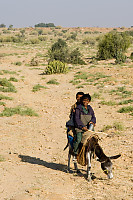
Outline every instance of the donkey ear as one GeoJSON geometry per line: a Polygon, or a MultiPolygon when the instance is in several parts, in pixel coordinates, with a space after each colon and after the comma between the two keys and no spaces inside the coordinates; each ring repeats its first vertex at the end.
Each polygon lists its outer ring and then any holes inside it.
{"type": "Polygon", "coordinates": [[[120,154],[118,155],[117,155],[109,157],[111,159],[116,159],[120,157],[122,155],[120,154]]]}

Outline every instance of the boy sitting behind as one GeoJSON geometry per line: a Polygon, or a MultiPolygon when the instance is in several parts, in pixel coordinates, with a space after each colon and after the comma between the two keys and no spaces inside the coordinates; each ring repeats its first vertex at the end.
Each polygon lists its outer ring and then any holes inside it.
{"type": "Polygon", "coordinates": [[[81,104],[77,105],[76,109],[75,110],[74,118],[75,126],[74,124],[75,128],[74,139],[73,145],[74,149],[73,148],[75,159],[78,153],[78,148],[80,143],[82,139],[82,136],[84,132],[89,130],[90,123],[91,125],[92,123],[94,127],[96,123],[96,118],[94,112],[92,108],[89,104],[91,100],[91,96],[88,94],[84,94],[81,99],[81,104]]]}

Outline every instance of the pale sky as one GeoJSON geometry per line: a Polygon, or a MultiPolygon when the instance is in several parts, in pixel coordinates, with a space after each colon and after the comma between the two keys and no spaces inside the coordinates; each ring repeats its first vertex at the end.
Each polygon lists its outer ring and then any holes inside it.
{"type": "Polygon", "coordinates": [[[35,24],[42,23],[54,23],[56,26],[69,27],[123,27],[121,26],[129,27],[133,26],[133,0],[0,0],[0,24],[4,23],[8,27],[12,25],[17,28],[34,26],[35,24]]]}

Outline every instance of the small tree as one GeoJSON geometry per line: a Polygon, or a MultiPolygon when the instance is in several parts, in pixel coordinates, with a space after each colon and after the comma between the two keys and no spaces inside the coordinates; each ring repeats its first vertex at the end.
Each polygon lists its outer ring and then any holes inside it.
{"type": "Polygon", "coordinates": [[[78,48],[75,49],[70,53],[69,58],[69,63],[76,64],[82,64],[80,65],[86,64],[81,58],[81,54],[78,48]]]}
{"type": "Polygon", "coordinates": [[[99,43],[98,47],[98,51],[97,55],[99,59],[104,60],[113,58],[117,59],[119,54],[119,60],[121,55],[122,57],[123,55],[123,54],[127,49],[130,45],[131,41],[130,43],[130,38],[125,32],[121,33],[115,32],[117,31],[113,31],[108,33],[107,33],[99,43]]]}
{"type": "Polygon", "coordinates": [[[5,28],[7,26],[4,24],[0,24],[0,28],[5,28]]]}
{"type": "Polygon", "coordinates": [[[63,62],[67,62],[68,58],[68,48],[67,44],[64,40],[60,39],[58,39],[58,41],[54,43],[50,49],[49,48],[48,54],[50,58],[50,60],[58,60],[63,62]]]}
{"type": "Polygon", "coordinates": [[[81,58],[81,53],[80,53],[78,48],[74,49],[71,53],[68,49],[67,43],[63,40],[62,39],[58,39],[58,41],[52,45],[53,46],[49,49],[48,54],[50,58],[50,60],[58,60],[65,63],[80,64],[85,64],[85,63],[81,58]]]}

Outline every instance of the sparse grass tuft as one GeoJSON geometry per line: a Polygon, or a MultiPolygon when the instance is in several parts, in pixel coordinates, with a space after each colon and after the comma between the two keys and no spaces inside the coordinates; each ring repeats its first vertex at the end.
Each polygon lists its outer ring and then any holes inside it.
{"type": "Polygon", "coordinates": [[[19,82],[17,81],[19,80],[14,77],[9,77],[11,78],[7,81],[19,82]]]}
{"type": "Polygon", "coordinates": [[[110,101],[101,101],[100,104],[110,106],[112,106],[116,105],[116,102],[110,101]]]}
{"type": "Polygon", "coordinates": [[[80,79],[87,80],[89,75],[88,74],[87,72],[79,72],[75,74],[77,75],[73,76],[76,78],[74,78],[75,80],[80,79]]]}
{"type": "Polygon", "coordinates": [[[119,113],[128,113],[133,112],[133,106],[126,106],[128,107],[123,107],[118,110],[119,113]]]}
{"type": "Polygon", "coordinates": [[[84,86],[82,85],[77,85],[79,86],[75,87],[79,89],[80,88],[84,88],[84,86]]]}
{"type": "Polygon", "coordinates": [[[132,99],[127,99],[129,100],[125,100],[118,103],[118,105],[129,104],[127,103],[132,103],[133,101],[132,99]]]}
{"type": "Polygon", "coordinates": [[[47,84],[52,84],[59,85],[59,81],[58,83],[56,79],[52,79],[48,81],[47,84]]]}
{"type": "Polygon", "coordinates": [[[17,74],[15,71],[3,70],[1,71],[5,74],[17,74]]]}
{"type": "Polygon", "coordinates": [[[117,90],[112,90],[111,89],[110,94],[114,94],[120,96],[124,98],[128,97],[132,95],[132,91],[129,91],[125,90],[125,87],[118,87],[117,90]]]}
{"type": "Polygon", "coordinates": [[[4,99],[7,100],[13,100],[13,98],[12,97],[8,97],[1,94],[0,95],[0,100],[4,99]]]}
{"type": "Polygon", "coordinates": [[[124,127],[122,123],[120,122],[114,122],[113,125],[107,125],[103,127],[102,131],[104,132],[109,130],[110,129],[115,129],[115,131],[123,131],[124,129],[124,127]]]}
{"type": "Polygon", "coordinates": [[[15,65],[20,66],[22,65],[22,63],[18,61],[14,63],[15,65]]]}
{"type": "Polygon", "coordinates": [[[77,85],[82,82],[79,80],[72,80],[68,83],[72,83],[73,85],[77,85]]]}
{"type": "Polygon", "coordinates": [[[92,100],[97,98],[98,99],[99,99],[101,95],[100,94],[95,92],[92,96],[92,100]]]}
{"type": "Polygon", "coordinates": [[[40,85],[41,84],[38,84],[34,86],[32,90],[32,92],[35,92],[40,90],[41,88],[48,89],[48,87],[40,85]]]}
{"type": "Polygon", "coordinates": [[[6,161],[5,160],[5,159],[1,154],[0,156],[0,162],[6,161]]]}
{"type": "Polygon", "coordinates": [[[115,128],[115,130],[122,131],[124,130],[124,127],[122,123],[120,122],[114,122],[113,124],[113,128],[115,128]]]}
{"type": "Polygon", "coordinates": [[[30,108],[26,107],[27,108],[23,108],[19,106],[14,108],[9,108],[5,107],[3,111],[0,113],[0,117],[7,116],[5,117],[9,117],[16,114],[23,116],[25,115],[30,116],[38,116],[38,114],[30,108]]]}
{"type": "Polygon", "coordinates": [[[7,104],[4,102],[0,102],[0,105],[5,106],[7,104]]]}
{"type": "Polygon", "coordinates": [[[11,83],[5,78],[1,79],[0,80],[0,84],[1,88],[0,86],[0,91],[5,92],[11,92],[16,93],[17,92],[14,85],[11,83]]]}

